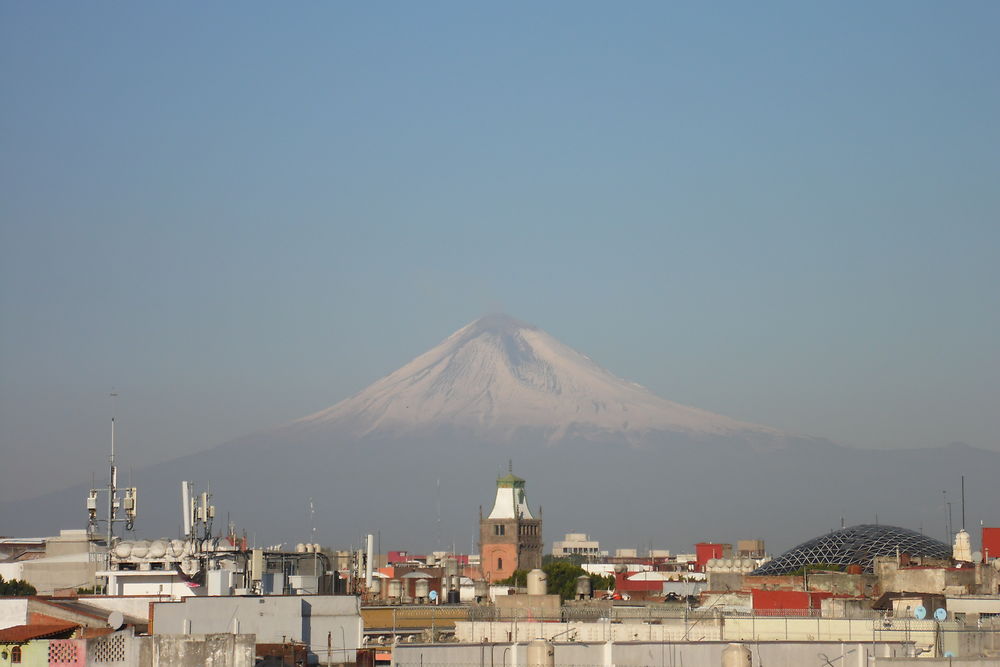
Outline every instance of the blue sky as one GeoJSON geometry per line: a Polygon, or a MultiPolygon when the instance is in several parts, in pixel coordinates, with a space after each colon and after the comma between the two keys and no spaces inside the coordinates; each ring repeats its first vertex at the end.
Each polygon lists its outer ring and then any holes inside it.
{"type": "Polygon", "coordinates": [[[159,6],[112,3],[6,3],[0,6],[0,327],[0,445],[14,462],[0,468],[0,499],[18,497],[101,472],[113,386],[124,448],[135,465],[182,455],[325,407],[359,390],[481,314],[500,310],[538,325],[614,371],[671,399],[747,420],[864,447],[924,447],[960,441],[1000,451],[1000,262],[1000,40],[1000,6],[993,2],[769,3],[426,3],[175,3],[159,6]]]}

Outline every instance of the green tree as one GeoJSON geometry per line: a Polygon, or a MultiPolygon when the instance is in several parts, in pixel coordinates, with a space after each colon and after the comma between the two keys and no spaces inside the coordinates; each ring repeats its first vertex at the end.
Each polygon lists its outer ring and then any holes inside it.
{"type": "Polygon", "coordinates": [[[590,574],[591,586],[592,591],[605,590],[612,590],[615,586],[615,579],[613,575],[604,576],[597,574],[590,574]]]}
{"type": "Polygon", "coordinates": [[[549,593],[558,594],[564,600],[575,598],[577,578],[586,574],[580,566],[570,562],[558,560],[554,560],[542,568],[547,573],[549,593]]]}
{"type": "Polygon", "coordinates": [[[37,593],[35,587],[25,581],[17,579],[6,581],[0,575],[0,597],[18,597],[34,595],[37,593]]]}

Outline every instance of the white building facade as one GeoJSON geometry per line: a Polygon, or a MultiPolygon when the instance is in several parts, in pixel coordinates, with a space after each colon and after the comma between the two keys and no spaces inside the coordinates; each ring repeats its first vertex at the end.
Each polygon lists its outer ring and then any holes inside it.
{"type": "Polygon", "coordinates": [[[609,552],[600,550],[599,541],[590,540],[588,535],[581,533],[567,533],[563,541],[556,541],[553,543],[552,554],[555,557],[564,557],[574,555],[580,555],[590,557],[606,557],[609,552]]]}

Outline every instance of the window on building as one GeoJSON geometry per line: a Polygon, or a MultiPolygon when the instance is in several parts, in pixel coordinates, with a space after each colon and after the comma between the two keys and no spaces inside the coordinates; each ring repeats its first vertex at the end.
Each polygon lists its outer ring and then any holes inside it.
{"type": "Polygon", "coordinates": [[[498,558],[497,561],[497,567],[498,571],[502,571],[503,569],[503,562],[502,558],[498,558]]]}
{"type": "Polygon", "coordinates": [[[22,659],[21,648],[20,646],[14,646],[11,650],[11,663],[21,663],[22,659]]]}
{"type": "Polygon", "coordinates": [[[505,526],[500,524],[494,526],[494,534],[498,536],[502,536],[505,535],[505,526]]]}

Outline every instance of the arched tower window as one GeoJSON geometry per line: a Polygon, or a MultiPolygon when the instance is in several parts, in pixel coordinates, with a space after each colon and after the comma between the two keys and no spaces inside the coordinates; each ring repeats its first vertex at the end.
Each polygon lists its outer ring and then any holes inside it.
{"type": "Polygon", "coordinates": [[[497,561],[497,569],[499,570],[503,570],[503,562],[502,558],[498,558],[497,561]]]}
{"type": "Polygon", "coordinates": [[[14,646],[11,650],[11,663],[21,663],[22,659],[21,646],[14,646]]]}

